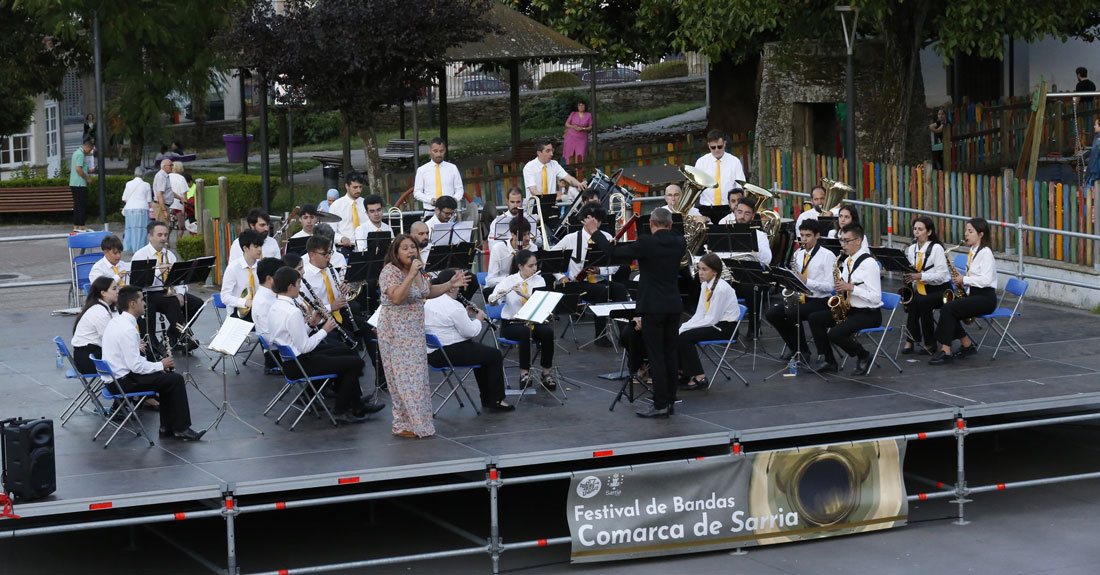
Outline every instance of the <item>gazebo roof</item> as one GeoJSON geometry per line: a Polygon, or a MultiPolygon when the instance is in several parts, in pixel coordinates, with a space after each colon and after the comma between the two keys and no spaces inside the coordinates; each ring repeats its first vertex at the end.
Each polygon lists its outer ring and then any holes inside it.
{"type": "Polygon", "coordinates": [[[579,58],[595,55],[596,52],[511,8],[493,0],[485,19],[501,29],[501,33],[489,33],[482,40],[453,47],[447,50],[445,60],[449,62],[477,62],[538,59],[547,58],[579,58]]]}

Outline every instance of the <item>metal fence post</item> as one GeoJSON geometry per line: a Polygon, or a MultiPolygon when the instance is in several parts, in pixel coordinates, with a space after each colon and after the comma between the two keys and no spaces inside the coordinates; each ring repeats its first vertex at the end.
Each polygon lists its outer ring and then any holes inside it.
{"type": "Polygon", "coordinates": [[[223,495],[224,503],[222,513],[226,520],[227,540],[227,564],[226,571],[227,575],[239,575],[239,569],[237,563],[235,543],[235,518],[238,514],[232,490],[233,485],[223,485],[223,495]]]}
{"type": "Polygon", "coordinates": [[[887,247],[893,247],[893,239],[892,241],[894,219],[892,207],[892,198],[888,198],[885,204],[885,208],[887,231],[887,247]]]}
{"type": "Polygon", "coordinates": [[[965,503],[972,501],[965,498],[969,493],[966,483],[965,474],[965,437],[968,433],[964,419],[960,417],[956,421],[956,427],[955,432],[957,447],[957,475],[955,487],[955,499],[952,501],[958,505],[958,518],[954,523],[961,526],[970,523],[965,518],[965,513],[964,509],[965,503]]]}
{"type": "Polygon", "coordinates": [[[1017,277],[1021,279],[1025,278],[1024,271],[1024,265],[1023,256],[1024,252],[1023,243],[1024,218],[1022,216],[1017,218],[1016,231],[1017,229],[1017,277]]]}
{"type": "Polygon", "coordinates": [[[501,552],[501,539],[499,533],[499,516],[498,497],[501,484],[499,476],[499,470],[493,465],[489,465],[487,486],[489,490],[490,518],[490,537],[489,544],[492,563],[492,571],[494,575],[499,573],[499,560],[501,552]]]}

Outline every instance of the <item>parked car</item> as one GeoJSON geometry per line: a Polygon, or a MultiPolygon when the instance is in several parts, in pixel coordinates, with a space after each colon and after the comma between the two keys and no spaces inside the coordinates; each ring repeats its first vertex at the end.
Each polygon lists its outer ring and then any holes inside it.
{"type": "Polygon", "coordinates": [[[468,96],[472,96],[509,93],[510,89],[510,84],[489,76],[474,76],[463,79],[463,95],[468,96]]]}
{"type": "MultiPolygon", "coordinates": [[[[639,71],[629,68],[618,67],[610,69],[600,69],[596,71],[596,80],[597,84],[608,84],[629,82],[640,81],[641,74],[639,71]]],[[[580,77],[583,83],[590,83],[590,72],[584,71],[580,77]]]]}

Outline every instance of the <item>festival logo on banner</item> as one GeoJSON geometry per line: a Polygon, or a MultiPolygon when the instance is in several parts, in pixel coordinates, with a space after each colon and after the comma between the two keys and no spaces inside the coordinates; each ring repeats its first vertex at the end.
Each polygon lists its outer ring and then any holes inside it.
{"type": "Polygon", "coordinates": [[[908,511],[901,471],[905,442],[884,440],[879,441],[672,462],[576,474],[571,482],[567,510],[572,540],[572,560],[579,563],[666,555],[794,541],[904,526],[908,511]]]}

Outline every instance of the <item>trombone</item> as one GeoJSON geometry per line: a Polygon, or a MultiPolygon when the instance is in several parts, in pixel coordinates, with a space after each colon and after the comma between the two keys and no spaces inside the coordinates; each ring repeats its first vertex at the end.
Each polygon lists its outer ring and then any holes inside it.
{"type": "Polygon", "coordinates": [[[398,224],[397,225],[399,235],[403,235],[405,233],[402,212],[396,205],[387,210],[385,215],[387,220],[389,220],[391,227],[393,227],[393,218],[396,214],[398,224]]]}
{"type": "Polygon", "coordinates": [[[549,240],[545,220],[538,195],[532,195],[524,201],[524,212],[529,213],[536,214],[538,220],[539,228],[544,246],[548,245],[549,240]],[[529,206],[532,202],[535,206],[535,210],[530,210],[529,206]]]}

